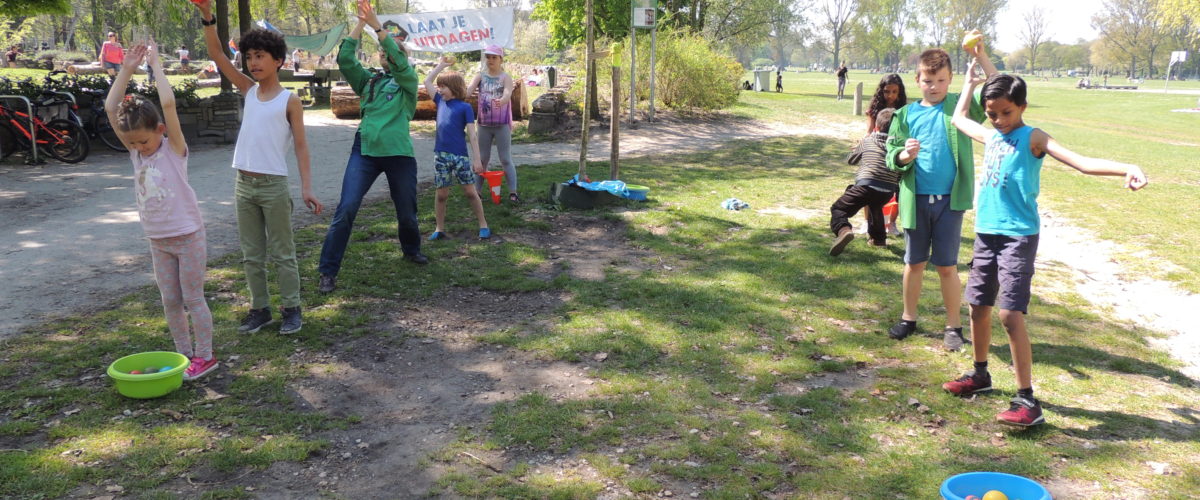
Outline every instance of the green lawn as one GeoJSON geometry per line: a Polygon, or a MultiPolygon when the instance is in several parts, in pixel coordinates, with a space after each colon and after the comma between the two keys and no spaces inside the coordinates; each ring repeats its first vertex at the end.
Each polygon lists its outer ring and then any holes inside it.
{"type": "MultiPolygon", "coordinates": [[[[1145,276],[1168,280],[1193,293],[1200,292],[1200,259],[1196,259],[1194,248],[1200,248],[1200,213],[1190,206],[1200,199],[1200,179],[1194,159],[1200,158],[1200,113],[1171,112],[1199,106],[1200,95],[1074,89],[1077,78],[1059,78],[1049,81],[1029,80],[1029,106],[1024,121],[1047,131],[1068,148],[1084,155],[1137,164],[1145,170],[1152,184],[1146,189],[1133,194],[1122,189],[1119,178],[1085,176],[1051,158],[1046,160],[1039,201],[1043,207],[1065,215],[1080,226],[1096,232],[1098,237],[1123,244],[1128,255],[1127,277],[1133,279],[1145,276]]],[[[881,76],[852,71],[846,94],[852,98],[840,101],[831,98],[836,92],[836,79],[828,73],[784,73],[784,94],[745,92],[733,112],[743,117],[797,124],[819,120],[861,122],[865,133],[865,118],[853,116],[853,89],[856,82],[864,82],[864,109],[881,76]]],[[[910,102],[921,97],[911,74],[904,75],[910,102]]],[[[1200,90],[1200,81],[1170,82],[1170,89],[1200,90]]],[[[1160,90],[1163,80],[1140,83],[1141,88],[1160,90]]],[[[951,87],[955,91],[961,88],[961,75],[956,75],[951,87]]],[[[982,148],[976,147],[977,166],[981,163],[982,148]]],[[[1114,77],[1109,84],[1125,84],[1114,77]]]]}
{"type": "MultiPolygon", "coordinates": [[[[488,421],[460,431],[457,441],[424,461],[441,472],[435,494],[473,498],[594,498],[609,485],[647,499],[665,491],[704,498],[934,498],[940,482],[953,473],[976,470],[1007,471],[1078,489],[1098,498],[1156,496],[1185,499],[1200,487],[1200,390],[1168,355],[1148,347],[1143,330],[1106,318],[1070,291],[1050,287],[1058,272],[1039,273],[1029,322],[1034,342],[1034,381],[1048,413],[1046,426],[1014,432],[991,422],[1015,390],[1003,331],[994,331],[993,371],[999,394],[969,402],[944,394],[938,385],[969,366],[966,354],[946,354],[933,334],[892,342],[881,331],[900,314],[900,245],[873,249],[856,241],[839,259],[828,258],[827,208],[853,173],[841,163],[848,142],[820,137],[790,137],[737,143],[695,154],[626,159],[622,166],[627,181],[651,186],[651,202],[577,214],[559,213],[527,187],[525,206],[485,206],[499,242],[481,243],[465,238],[424,246],[432,264],[416,272],[399,258],[389,202],[364,207],[335,295],[315,294],[316,263],[325,225],[311,225],[296,232],[307,307],[305,330],[291,338],[233,333],[245,293],[236,254],[212,262],[208,291],[217,327],[216,350],[241,359],[222,368],[226,380],[208,382],[230,397],[207,401],[203,391],[187,389],[158,400],[134,402],[117,395],[100,370],[122,354],[171,346],[153,286],[128,296],[112,309],[48,324],[5,344],[0,367],[0,497],[58,497],[82,485],[120,484],[131,497],[170,498],[163,487],[182,474],[221,475],[226,495],[246,495],[244,475],[279,461],[312,461],[328,444],[316,436],[326,429],[354,428],[370,415],[333,416],[296,407],[287,392],[320,365],[292,361],[295,350],[335,353],[368,336],[397,345],[448,334],[421,326],[389,327],[384,317],[454,287],[505,295],[547,289],[566,298],[555,312],[521,323],[453,334],[588,366],[594,383],[591,397],[558,399],[534,389],[495,407],[488,421]],[[580,218],[597,218],[625,225],[607,238],[629,239],[606,254],[603,280],[543,275],[540,268],[570,265],[550,255],[566,242],[552,236],[580,218]],[[718,206],[729,195],[749,202],[753,209],[734,213],[718,206]],[[517,234],[544,235],[547,246],[518,243],[517,234]],[[767,209],[813,210],[812,218],[796,218],[767,209]],[[1147,462],[1169,463],[1170,474],[1156,474],[1147,462]],[[504,456],[487,467],[470,457],[504,456]]],[[[569,163],[521,168],[523,186],[545,186],[569,177],[577,166],[569,163]]],[[[474,226],[457,195],[450,205],[448,231],[469,233],[474,226]]],[[[930,272],[921,309],[929,319],[942,315],[930,272]]],[[[432,228],[432,192],[420,200],[421,227],[432,228]]]]}

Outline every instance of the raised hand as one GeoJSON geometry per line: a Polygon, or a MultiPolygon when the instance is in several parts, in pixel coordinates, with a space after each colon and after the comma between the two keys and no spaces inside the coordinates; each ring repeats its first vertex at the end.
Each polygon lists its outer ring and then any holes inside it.
{"type": "Polygon", "coordinates": [[[972,59],[969,64],[967,70],[967,75],[969,86],[972,88],[987,81],[986,75],[982,75],[979,73],[980,65],[978,59],[972,59]]]}
{"type": "Polygon", "coordinates": [[[139,43],[125,52],[125,56],[122,62],[122,66],[139,66],[147,54],[147,49],[145,45],[139,43]]]}
{"type": "Polygon", "coordinates": [[[358,0],[357,16],[360,21],[364,22],[377,31],[381,29],[381,24],[369,0],[358,0]]]}
{"type": "Polygon", "coordinates": [[[456,60],[453,55],[444,55],[441,59],[441,64],[448,66],[453,64],[457,61],[456,60]]]}
{"type": "Polygon", "coordinates": [[[206,19],[211,12],[211,4],[212,0],[191,0],[193,4],[197,6],[206,19]]]}
{"type": "Polygon", "coordinates": [[[160,63],[157,44],[151,40],[146,47],[146,61],[148,65],[152,68],[159,67],[160,63]]]}

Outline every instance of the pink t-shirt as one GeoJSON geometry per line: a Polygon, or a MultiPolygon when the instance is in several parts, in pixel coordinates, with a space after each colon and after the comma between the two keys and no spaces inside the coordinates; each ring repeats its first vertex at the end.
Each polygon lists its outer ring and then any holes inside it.
{"type": "Polygon", "coordinates": [[[187,182],[187,151],[182,155],[176,154],[170,147],[168,139],[164,136],[158,150],[147,158],[135,150],[130,151],[135,177],[135,194],[140,219],[147,237],[154,239],[179,236],[193,233],[204,226],[195,193],[187,182]]]}
{"type": "Polygon", "coordinates": [[[124,49],[119,43],[106,41],[102,46],[102,55],[103,62],[122,64],[124,57],[124,49]]]}

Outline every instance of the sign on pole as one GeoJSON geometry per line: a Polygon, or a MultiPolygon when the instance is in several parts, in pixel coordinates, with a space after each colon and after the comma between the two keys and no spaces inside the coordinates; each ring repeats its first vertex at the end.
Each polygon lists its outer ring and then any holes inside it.
{"type": "Polygon", "coordinates": [[[510,49],[514,48],[513,33],[513,9],[509,7],[422,13],[379,15],[383,27],[398,41],[415,50],[437,52],[464,52],[484,49],[488,45],[495,45],[510,49]]]}
{"type": "Polygon", "coordinates": [[[635,28],[650,28],[655,26],[656,7],[653,0],[633,0],[633,4],[632,23],[635,28]]]}

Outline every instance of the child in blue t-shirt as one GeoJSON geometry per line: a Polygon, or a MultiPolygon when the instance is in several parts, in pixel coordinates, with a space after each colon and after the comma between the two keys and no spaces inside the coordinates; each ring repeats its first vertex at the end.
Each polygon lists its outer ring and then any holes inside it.
{"type": "Polygon", "coordinates": [[[451,185],[462,185],[463,192],[478,220],[480,239],[489,239],[491,235],[475,183],[475,175],[484,173],[483,165],[479,160],[479,150],[476,138],[474,113],[471,106],[463,100],[467,97],[465,81],[459,73],[453,71],[438,75],[447,67],[455,63],[452,56],[444,56],[439,63],[427,76],[424,82],[426,90],[431,93],[437,107],[435,151],[435,172],[434,183],[436,188],[435,209],[436,228],[428,239],[435,240],[445,238],[444,224],[446,205],[451,185]],[[468,141],[470,146],[470,155],[467,148],[468,141]]]}
{"type": "Polygon", "coordinates": [[[978,190],[975,245],[965,298],[970,305],[970,322],[974,343],[974,369],[955,380],[943,384],[943,388],[956,395],[967,396],[991,391],[991,379],[987,369],[987,356],[990,345],[992,307],[998,306],[1000,319],[1008,334],[1018,389],[1009,409],[996,416],[1000,423],[1025,427],[1044,423],[1039,401],[1033,397],[1031,374],[1031,345],[1025,323],[1040,229],[1037,200],[1040,188],[1040,170],[1046,154],[1085,174],[1124,176],[1126,189],[1137,190],[1147,185],[1147,177],[1138,166],[1082,156],[1067,149],[1042,130],[1028,126],[1021,119],[1027,105],[1025,81],[1013,75],[997,74],[985,79],[976,76],[974,61],[968,69],[963,95],[969,95],[977,85],[985,81],[981,94],[984,110],[996,130],[989,130],[968,118],[967,102],[959,102],[951,123],[972,139],[985,144],[984,164],[986,169],[978,190]]]}

